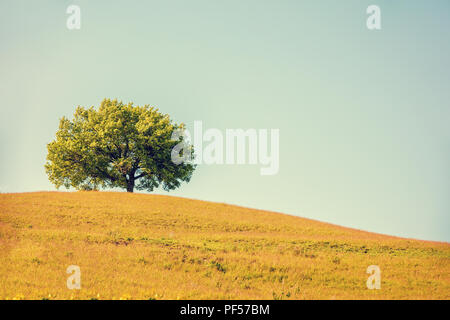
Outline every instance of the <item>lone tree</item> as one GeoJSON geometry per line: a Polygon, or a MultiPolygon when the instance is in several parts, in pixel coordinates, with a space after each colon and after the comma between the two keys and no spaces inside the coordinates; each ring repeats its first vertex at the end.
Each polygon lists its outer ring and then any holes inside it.
{"type": "Polygon", "coordinates": [[[185,129],[183,124],[178,125],[173,123],[168,116],[149,106],[133,106],[133,103],[124,104],[115,100],[104,99],[101,104],[99,109],[78,107],[75,112],[73,122],[64,117],[60,120],[59,129],[56,134],[56,139],[47,145],[48,150],[47,161],[45,168],[50,181],[58,188],[63,185],[67,188],[73,187],[79,190],[97,190],[99,186],[103,188],[112,187],[126,188],[127,192],[133,192],[134,189],[151,191],[156,187],[162,186],[165,190],[171,190],[179,187],[182,181],[188,182],[195,168],[190,162],[173,162],[171,154],[176,146],[183,142],[190,148],[183,148],[179,155],[190,152],[189,157],[193,155],[194,149],[184,141],[183,135],[175,135],[177,139],[172,139],[174,131],[185,129]]]}

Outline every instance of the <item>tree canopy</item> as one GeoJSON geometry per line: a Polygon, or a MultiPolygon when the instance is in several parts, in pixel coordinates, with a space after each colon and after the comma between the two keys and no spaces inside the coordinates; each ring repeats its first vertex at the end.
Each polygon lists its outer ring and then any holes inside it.
{"type": "MultiPolygon", "coordinates": [[[[123,188],[132,193],[134,189],[151,191],[161,185],[165,190],[171,190],[179,187],[182,181],[189,181],[196,166],[189,162],[176,163],[172,161],[171,154],[175,146],[183,141],[183,135],[176,135],[176,140],[172,139],[174,131],[185,129],[183,124],[178,125],[172,122],[168,115],[160,113],[158,109],[148,106],[135,106],[131,103],[125,104],[116,100],[104,99],[97,111],[94,107],[86,108],[79,106],[75,111],[73,121],[64,117],[60,119],[59,128],[56,134],[56,139],[47,145],[48,153],[45,168],[50,181],[58,188],[62,186],[68,188],[73,187],[79,190],[96,190],[100,187],[105,188],[123,188]]],[[[188,151],[193,155],[194,149],[189,144],[189,148],[182,148],[181,153],[188,151]]]]}

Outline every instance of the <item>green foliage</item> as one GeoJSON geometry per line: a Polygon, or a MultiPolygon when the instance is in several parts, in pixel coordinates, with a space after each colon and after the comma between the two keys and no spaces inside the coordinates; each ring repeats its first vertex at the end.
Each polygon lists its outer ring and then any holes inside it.
{"type": "MultiPolygon", "coordinates": [[[[172,133],[176,130],[184,130],[184,124],[177,125],[173,123],[168,116],[149,106],[135,106],[131,103],[125,104],[116,100],[104,99],[101,104],[99,109],[78,107],[75,112],[73,121],[64,117],[60,120],[59,129],[56,134],[56,139],[47,145],[48,150],[47,161],[45,168],[50,181],[58,188],[62,186],[68,188],[73,187],[79,190],[96,190],[100,187],[104,188],[121,187],[132,193],[134,189],[151,191],[160,185],[166,190],[171,190],[179,187],[182,181],[188,182],[196,166],[190,163],[174,164],[171,159],[171,154],[173,147],[184,140],[182,136],[177,140],[172,140],[172,133]]],[[[191,145],[184,150],[191,150],[191,157],[194,151],[191,145]]]]}

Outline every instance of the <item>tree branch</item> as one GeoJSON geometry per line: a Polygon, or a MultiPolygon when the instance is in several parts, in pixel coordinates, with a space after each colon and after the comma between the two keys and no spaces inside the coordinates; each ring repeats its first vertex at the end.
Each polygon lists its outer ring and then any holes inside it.
{"type": "Polygon", "coordinates": [[[146,175],[148,174],[144,172],[145,173],[142,173],[135,177],[135,180],[139,179],[145,176],[146,175]]]}

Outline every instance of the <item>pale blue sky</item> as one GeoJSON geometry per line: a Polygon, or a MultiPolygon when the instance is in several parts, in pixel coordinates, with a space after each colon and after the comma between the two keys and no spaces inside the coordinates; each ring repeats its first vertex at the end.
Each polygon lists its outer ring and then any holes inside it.
{"type": "Polygon", "coordinates": [[[199,166],[190,183],[169,194],[278,211],[380,233],[424,239],[450,241],[450,125],[450,1],[382,1],[378,0],[328,1],[236,1],[34,1],[0,0],[0,91],[2,102],[0,113],[0,192],[54,190],[44,171],[46,144],[53,139],[61,116],[70,116],[77,105],[96,106],[106,97],[156,106],[179,122],[192,126],[194,120],[202,120],[205,128],[280,128],[280,172],[274,176],[259,176],[259,166],[199,166]],[[369,31],[366,27],[366,7],[375,3],[381,7],[382,31],[369,31]],[[66,7],[75,3],[81,7],[81,30],[69,31],[66,27],[66,7]]]}

